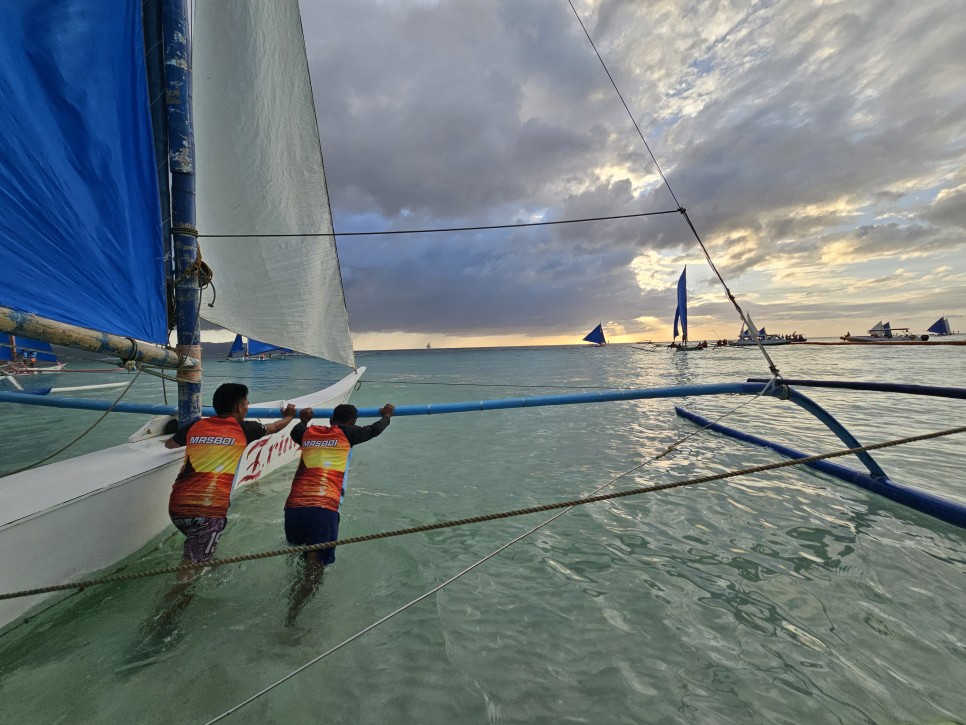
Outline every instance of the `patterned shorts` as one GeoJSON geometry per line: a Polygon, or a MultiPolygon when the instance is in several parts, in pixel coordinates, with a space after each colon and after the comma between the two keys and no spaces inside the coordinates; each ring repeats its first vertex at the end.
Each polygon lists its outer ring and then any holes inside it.
{"type": "Polygon", "coordinates": [[[196,517],[192,518],[172,518],[172,522],[180,532],[186,536],[183,553],[183,559],[195,563],[207,563],[213,556],[219,540],[227,522],[227,518],[213,518],[196,517]]]}

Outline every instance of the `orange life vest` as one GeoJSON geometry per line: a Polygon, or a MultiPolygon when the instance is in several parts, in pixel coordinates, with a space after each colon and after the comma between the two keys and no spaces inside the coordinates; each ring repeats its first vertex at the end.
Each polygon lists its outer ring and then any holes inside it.
{"type": "Polygon", "coordinates": [[[185,462],[174,483],[169,503],[169,515],[173,518],[205,517],[212,518],[222,518],[226,516],[230,501],[231,488],[237,466],[247,446],[247,439],[244,431],[236,419],[231,417],[213,417],[200,420],[191,426],[187,434],[185,462]]]}
{"type": "Polygon", "coordinates": [[[351,446],[344,432],[337,426],[308,426],[302,438],[302,450],[300,463],[293,479],[290,493],[284,508],[321,507],[338,512],[344,495],[344,481],[351,451],[351,446]]]}

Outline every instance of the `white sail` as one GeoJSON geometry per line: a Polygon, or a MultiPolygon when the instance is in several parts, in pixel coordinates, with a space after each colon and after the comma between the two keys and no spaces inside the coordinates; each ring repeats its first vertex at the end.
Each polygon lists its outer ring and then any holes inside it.
{"type": "Polygon", "coordinates": [[[202,256],[214,271],[214,288],[205,290],[201,310],[204,319],[246,336],[355,367],[335,239],[329,236],[207,238],[203,235],[237,234],[242,235],[331,234],[333,229],[322,163],[320,143],[297,0],[233,0],[229,2],[200,1],[195,4],[193,69],[197,189],[197,218],[202,256]]]}

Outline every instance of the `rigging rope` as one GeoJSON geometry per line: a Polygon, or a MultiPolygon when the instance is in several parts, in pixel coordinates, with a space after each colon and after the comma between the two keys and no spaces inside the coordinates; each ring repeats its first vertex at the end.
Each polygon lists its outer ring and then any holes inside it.
{"type": "Polygon", "coordinates": [[[514,544],[558,518],[571,509],[560,512],[546,521],[512,540],[486,556],[433,588],[359,631],[261,690],[250,697],[206,722],[205,725],[217,722],[234,713],[258,699],[283,683],[299,674],[318,662],[371,631],[382,624],[427,598],[494,557],[514,544]]]}
{"type": "MultiPolygon", "coordinates": [[[[617,388],[610,386],[549,384],[545,385],[513,383],[454,382],[428,381],[392,380],[373,378],[366,378],[356,382],[360,386],[377,384],[398,385],[419,385],[514,388],[524,389],[529,388],[559,390],[635,390],[638,388],[617,388]]],[[[264,379],[256,375],[243,376],[237,375],[222,375],[206,374],[205,379],[253,380],[264,379]]],[[[319,378],[285,377],[286,381],[300,381],[316,383],[320,382],[319,378]]],[[[330,383],[325,380],[323,384],[330,383]]]]}
{"type": "Polygon", "coordinates": [[[33,463],[6,473],[0,476],[2,478],[38,467],[66,450],[78,442],[92,431],[113,411],[115,407],[128,392],[135,382],[140,374],[140,368],[134,377],[112,403],[110,407],[104,411],[100,417],[78,436],[60,448],[43,458],[33,463]]]}
{"type": "Polygon", "coordinates": [[[287,234],[199,234],[198,238],[251,238],[332,237],[378,236],[391,235],[440,233],[447,232],[476,231],[559,225],[589,222],[627,219],[679,213],[680,209],[660,211],[564,220],[465,227],[370,231],[356,232],[303,233],[287,234]]]}
{"type": "MultiPolygon", "coordinates": [[[[248,698],[208,721],[204,725],[211,725],[240,710],[300,673],[399,614],[437,592],[507,549],[571,511],[575,507],[570,507],[563,510],[508,542],[468,567],[421,595],[364,628],[308,662],[292,671],[248,698]]],[[[663,451],[631,469],[622,473],[601,485],[582,498],[592,496],[633,472],[667,455],[692,436],[709,428],[760,397],[770,386],[766,386],[754,397],[740,404],[714,421],[695,430],[666,447],[663,451]]]]}
{"type": "Polygon", "coordinates": [[[514,517],[683,487],[825,460],[958,434],[966,433],[966,425],[940,431],[800,458],[782,461],[726,472],[595,496],[483,515],[352,537],[322,544],[297,546],[263,552],[244,554],[199,564],[189,564],[162,568],[124,575],[118,575],[0,594],[0,601],[60,591],[189,571],[196,571],[249,561],[333,548],[346,545],[514,517]]]}
{"type": "MultiPolygon", "coordinates": [[[[752,326],[748,322],[747,318],[722,276],[714,264],[709,253],[683,205],[679,201],[672,188],[667,178],[645,138],[636,120],[580,16],[573,4],[572,0],[567,0],[581,28],[584,32],[600,63],[625,109],[634,127],[637,131],[661,178],[670,195],[678,207],[677,211],[682,214],[700,247],[710,267],[717,277],[744,324],[751,330],[752,326]]],[[[773,376],[780,378],[781,374],[777,367],[768,354],[761,342],[755,334],[756,341],[760,351],[764,357],[773,376]]]]}

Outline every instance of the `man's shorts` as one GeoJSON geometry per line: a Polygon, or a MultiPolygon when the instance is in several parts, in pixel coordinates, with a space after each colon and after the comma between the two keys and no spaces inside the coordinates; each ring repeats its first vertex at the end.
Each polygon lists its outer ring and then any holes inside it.
{"type": "Polygon", "coordinates": [[[186,537],[182,558],[193,563],[207,563],[213,556],[219,540],[227,522],[227,518],[215,518],[196,517],[192,518],[172,518],[172,522],[186,537]]]}
{"type": "MultiPolygon", "coordinates": [[[[285,509],[285,532],[287,541],[293,545],[313,545],[338,540],[338,532],[340,517],[339,513],[322,507],[297,507],[285,509]]],[[[317,551],[320,563],[325,564],[332,564],[335,560],[335,547],[317,551]]]]}

